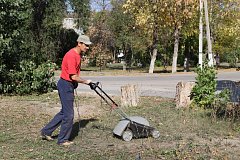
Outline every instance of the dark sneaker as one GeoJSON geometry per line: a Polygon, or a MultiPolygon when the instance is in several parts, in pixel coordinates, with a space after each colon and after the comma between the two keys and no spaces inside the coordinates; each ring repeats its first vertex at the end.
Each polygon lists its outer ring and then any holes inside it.
{"type": "Polygon", "coordinates": [[[43,134],[41,135],[43,140],[52,141],[55,139],[51,138],[53,137],[43,134]]]}
{"type": "Polygon", "coordinates": [[[70,146],[74,144],[74,142],[70,141],[66,141],[62,143],[59,143],[59,145],[64,146],[70,146]]]}

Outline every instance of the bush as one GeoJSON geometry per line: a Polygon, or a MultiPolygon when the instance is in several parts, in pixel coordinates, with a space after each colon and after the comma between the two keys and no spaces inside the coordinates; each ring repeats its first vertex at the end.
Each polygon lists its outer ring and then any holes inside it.
{"type": "Polygon", "coordinates": [[[57,66],[53,63],[45,63],[43,64],[38,66],[33,72],[33,77],[32,86],[31,86],[34,92],[41,93],[45,93],[53,90],[56,86],[54,76],[54,71],[56,67],[57,66]]]}
{"type": "Polygon", "coordinates": [[[214,101],[215,97],[216,85],[217,85],[216,80],[216,72],[214,68],[213,67],[209,67],[207,63],[204,63],[202,68],[200,67],[198,67],[196,71],[197,73],[196,81],[196,85],[193,88],[191,94],[193,101],[197,106],[204,107],[210,107],[214,101]]]}
{"type": "Polygon", "coordinates": [[[156,60],[155,62],[155,66],[158,67],[162,66],[162,62],[160,60],[156,60]]]}
{"type": "Polygon", "coordinates": [[[229,89],[225,89],[218,94],[216,94],[214,101],[211,108],[212,108],[212,115],[214,118],[219,117],[223,117],[225,114],[227,110],[228,105],[230,101],[230,91],[229,89]]]}
{"type": "Polygon", "coordinates": [[[6,66],[4,65],[0,65],[0,93],[3,93],[3,89],[4,91],[3,86],[3,82],[5,81],[6,77],[5,75],[6,71],[6,66]]]}
{"type": "Polygon", "coordinates": [[[216,92],[216,88],[217,84],[216,80],[216,72],[213,67],[210,67],[206,64],[204,64],[202,70],[199,66],[197,69],[196,85],[193,88],[191,92],[191,97],[193,100],[193,106],[194,104],[197,106],[202,107],[205,109],[209,109],[213,118],[229,118],[233,120],[240,118],[240,109],[239,104],[229,103],[230,101],[230,95],[231,91],[229,89],[225,89],[219,93],[216,92]]]}
{"type": "Polygon", "coordinates": [[[48,62],[42,64],[38,66],[34,63],[34,62],[25,60],[20,62],[19,70],[11,70],[8,72],[6,72],[4,81],[3,81],[0,89],[1,93],[8,94],[17,94],[21,95],[35,93],[45,93],[49,91],[52,91],[56,86],[54,78],[54,71],[56,66],[54,63],[48,62]]]}

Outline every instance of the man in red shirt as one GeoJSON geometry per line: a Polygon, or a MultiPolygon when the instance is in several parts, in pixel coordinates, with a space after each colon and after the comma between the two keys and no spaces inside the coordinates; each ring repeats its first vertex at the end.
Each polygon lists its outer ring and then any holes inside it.
{"type": "Polygon", "coordinates": [[[51,136],[54,130],[58,128],[60,125],[60,131],[58,137],[58,142],[56,142],[60,145],[67,146],[73,144],[73,142],[69,140],[72,129],[73,123],[74,113],[74,109],[73,105],[74,101],[74,89],[78,87],[78,83],[88,84],[87,85],[92,81],[90,80],[85,80],[80,77],[80,73],[81,57],[82,53],[87,51],[89,49],[89,45],[91,44],[89,37],[85,35],[80,35],[77,40],[77,45],[66,53],[63,59],[61,69],[62,69],[59,81],[58,80],[57,87],[62,106],[61,111],[55,115],[53,119],[41,130],[41,134],[43,138],[49,141],[52,141],[53,139],[51,136]]]}

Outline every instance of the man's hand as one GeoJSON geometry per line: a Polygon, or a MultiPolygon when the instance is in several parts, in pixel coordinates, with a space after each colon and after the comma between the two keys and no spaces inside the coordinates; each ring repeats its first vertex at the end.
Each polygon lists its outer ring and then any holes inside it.
{"type": "Polygon", "coordinates": [[[74,82],[75,81],[79,83],[87,84],[87,85],[93,81],[89,80],[86,80],[82,79],[77,75],[71,75],[70,79],[71,78],[74,82]]]}
{"type": "Polygon", "coordinates": [[[89,85],[92,81],[93,80],[85,80],[85,83],[83,83],[89,85]]]}

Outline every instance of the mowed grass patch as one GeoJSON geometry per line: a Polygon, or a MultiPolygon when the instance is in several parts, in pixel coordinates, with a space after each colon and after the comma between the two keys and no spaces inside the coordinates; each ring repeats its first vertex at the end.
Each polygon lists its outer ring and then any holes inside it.
{"type": "MultiPolygon", "coordinates": [[[[122,107],[122,110],[130,116],[140,116],[146,118],[154,128],[160,131],[161,136],[157,140],[151,137],[139,139],[134,139],[130,142],[126,142],[112,135],[112,131],[121,118],[115,111],[111,111],[109,107],[97,96],[91,95],[79,95],[79,107],[90,106],[94,106],[101,110],[100,114],[82,113],[74,119],[73,133],[71,137],[76,144],[68,148],[62,147],[56,144],[57,140],[51,142],[43,141],[40,137],[40,129],[53,117],[54,113],[47,112],[47,108],[60,105],[57,93],[51,93],[43,95],[1,97],[0,102],[1,115],[0,120],[0,159],[74,159],[94,159],[98,160],[113,159],[111,160],[120,159],[133,160],[140,156],[143,159],[239,159],[240,142],[239,138],[240,134],[238,128],[240,122],[232,122],[221,120],[213,120],[206,111],[198,109],[176,109],[173,99],[169,99],[158,97],[141,97],[140,104],[136,107],[122,107]]],[[[116,102],[120,102],[120,97],[112,97],[116,102]]],[[[53,134],[57,135],[58,131],[53,134]]]]}

